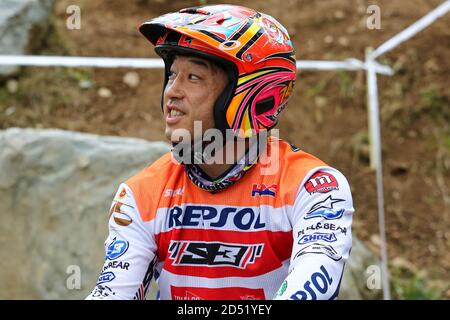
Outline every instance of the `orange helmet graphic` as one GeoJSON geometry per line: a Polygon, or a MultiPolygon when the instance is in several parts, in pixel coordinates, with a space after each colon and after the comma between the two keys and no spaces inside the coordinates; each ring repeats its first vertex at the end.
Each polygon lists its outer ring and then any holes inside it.
{"type": "Polygon", "coordinates": [[[165,60],[166,75],[165,86],[167,82],[167,74],[173,60],[173,54],[180,53],[196,55],[216,62],[225,67],[231,81],[216,102],[214,109],[215,127],[221,130],[231,129],[241,137],[249,137],[256,134],[261,130],[273,128],[277,123],[278,114],[285,108],[292,93],[296,75],[295,51],[287,31],[280,23],[270,16],[245,7],[232,5],[211,5],[183,9],[178,12],[169,13],[146,22],[139,27],[140,32],[155,46],[155,51],[165,60]]]}

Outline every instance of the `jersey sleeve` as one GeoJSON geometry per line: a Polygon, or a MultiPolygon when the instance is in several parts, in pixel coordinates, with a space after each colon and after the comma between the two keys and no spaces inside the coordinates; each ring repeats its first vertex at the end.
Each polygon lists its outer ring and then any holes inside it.
{"type": "Polygon", "coordinates": [[[310,172],[303,181],[292,209],[291,216],[293,228],[293,246],[288,275],[273,299],[306,300],[314,300],[335,299],[338,295],[345,264],[349,256],[352,243],[351,227],[354,210],[350,187],[344,175],[337,170],[329,167],[321,167],[310,172]]]}
{"type": "Polygon", "coordinates": [[[111,206],[109,220],[109,234],[105,242],[105,260],[95,287],[92,292],[88,295],[87,300],[106,299],[144,299],[153,276],[154,271],[157,261],[155,239],[147,224],[142,221],[136,202],[131,189],[125,184],[121,184],[115,196],[111,206]]]}

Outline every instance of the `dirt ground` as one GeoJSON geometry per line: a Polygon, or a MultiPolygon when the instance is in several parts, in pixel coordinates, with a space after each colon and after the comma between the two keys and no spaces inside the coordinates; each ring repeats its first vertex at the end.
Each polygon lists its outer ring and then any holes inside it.
{"type": "MultiPolygon", "coordinates": [[[[379,76],[383,154],[383,172],[388,250],[391,272],[395,276],[394,295],[401,298],[431,297],[424,288],[430,288],[441,297],[450,298],[450,105],[449,75],[450,69],[450,13],[427,29],[378,60],[395,68],[395,76],[379,76]]],[[[0,128],[17,127],[53,127],[100,134],[138,137],[150,140],[164,140],[162,119],[159,106],[163,70],[27,68],[17,76],[19,86],[16,93],[9,92],[4,84],[0,86],[0,128]],[[133,87],[123,81],[128,72],[137,72],[140,82],[133,87]]],[[[365,72],[299,71],[294,95],[280,123],[281,136],[339,169],[347,176],[351,185],[355,204],[354,234],[378,255],[379,245],[375,174],[369,167],[365,72]]],[[[366,47],[376,47],[424,15],[443,1],[437,0],[383,1],[343,0],[270,0],[236,1],[227,2],[249,6],[272,15],[285,25],[293,38],[297,52],[297,59],[336,60],[354,57],[363,60],[366,47]],[[366,8],[373,3],[381,8],[381,29],[368,30],[366,8]]],[[[174,1],[152,0],[114,1],[62,0],[56,4],[53,31],[38,53],[79,56],[156,57],[151,47],[137,31],[139,23],[162,13],[205,2],[212,4],[219,1],[174,1]],[[74,4],[81,7],[81,30],[66,29],[67,6],[74,4]]]]}

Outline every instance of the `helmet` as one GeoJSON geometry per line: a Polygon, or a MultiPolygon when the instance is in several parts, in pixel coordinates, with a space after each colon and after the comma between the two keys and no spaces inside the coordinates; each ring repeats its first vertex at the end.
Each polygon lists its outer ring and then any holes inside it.
{"type": "Polygon", "coordinates": [[[220,130],[231,129],[240,137],[250,137],[263,130],[273,128],[277,123],[278,114],[285,108],[292,92],[296,76],[296,67],[295,52],[287,31],[280,23],[270,16],[245,7],[233,5],[210,5],[207,6],[187,8],[152,19],[140,25],[139,30],[155,47],[155,51],[164,59],[166,74],[164,86],[167,84],[168,74],[174,55],[178,53],[196,55],[220,64],[228,73],[230,82],[219,97],[214,107],[215,127],[220,130]]]}

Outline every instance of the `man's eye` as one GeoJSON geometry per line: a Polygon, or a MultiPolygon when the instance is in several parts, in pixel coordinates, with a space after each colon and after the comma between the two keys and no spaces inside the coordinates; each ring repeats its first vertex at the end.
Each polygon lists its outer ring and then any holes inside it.
{"type": "Polygon", "coordinates": [[[190,80],[200,80],[200,77],[196,75],[192,74],[190,74],[189,77],[190,80]]]}

